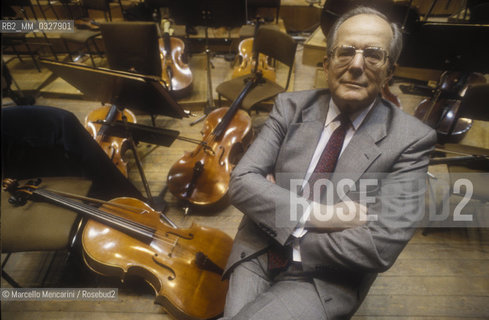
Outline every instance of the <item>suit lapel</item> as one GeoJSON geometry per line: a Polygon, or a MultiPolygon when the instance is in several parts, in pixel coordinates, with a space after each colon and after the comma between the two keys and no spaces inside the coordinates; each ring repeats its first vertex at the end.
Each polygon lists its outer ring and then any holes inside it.
{"type": "Polygon", "coordinates": [[[323,129],[328,109],[329,101],[329,94],[321,94],[316,101],[302,110],[300,120],[290,125],[286,139],[283,144],[283,148],[280,153],[276,175],[277,180],[277,184],[283,187],[289,188],[290,179],[303,179],[315,150],[323,129]]]}
{"type": "Polygon", "coordinates": [[[321,96],[318,102],[310,107],[303,110],[302,115],[303,122],[300,124],[304,143],[301,147],[304,156],[300,157],[299,169],[301,167],[300,177],[304,178],[322,133],[324,129],[324,125],[329,108],[330,94],[321,96]]]}
{"type": "Polygon", "coordinates": [[[372,109],[356,133],[355,133],[350,142],[340,157],[333,176],[333,181],[338,180],[341,176],[345,176],[356,182],[368,168],[371,164],[382,152],[376,144],[386,136],[387,128],[387,123],[389,115],[389,110],[379,101],[372,109]]]}

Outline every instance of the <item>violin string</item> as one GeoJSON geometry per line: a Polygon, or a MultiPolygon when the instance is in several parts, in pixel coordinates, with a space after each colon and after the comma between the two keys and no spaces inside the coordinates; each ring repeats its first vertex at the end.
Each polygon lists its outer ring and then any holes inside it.
{"type": "MultiPolygon", "coordinates": [[[[152,240],[156,239],[171,246],[171,250],[168,250],[172,257],[183,259],[192,259],[196,257],[197,252],[187,247],[177,245],[179,238],[177,234],[174,241],[160,236],[156,234],[156,230],[147,226],[101,210],[86,204],[81,203],[59,195],[44,189],[37,189],[31,192],[64,205],[70,208],[100,219],[106,221],[111,224],[116,225],[122,228],[130,230],[152,240]]],[[[130,212],[132,210],[126,210],[130,212]]]]}
{"type": "Polygon", "coordinates": [[[152,228],[147,226],[127,219],[116,215],[111,214],[97,208],[74,201],[68,201],[62,197],[58,196],[57,195],[46,190],[39,189],[34,192],[49,199],[57,201],[76,210],[81,211],[95,217],[116,225],[123,228],[128,229],[150,239],[157,239],[175,247],[177,240],[173,241],[162,237],[156,234],[156,230],[152,228]]]}
{"type": "Polygon", "coordinates": [[[197,144],[201,144],[202,142],[202,140],[186,137],[180,136],[179,135],[176,139],[188,142],[197,144]]]}
{"type": "Polygon", "coordinates": [[[88,214],[93,217],[96,217],[108,222],[113,223],[121,227],[125,227],[144,236],[151,238],[154,230],[146,226],[124,219],[120,219],[120,217],[113,215],[111,215],[103,211],[90,206],[79,203],[75,201],[69,201],[50,192],[42,189],[38,189],[35,193],[39,194],[49,199],[57,201],[65,205],[78,211],[81,211],[88,214]]]}
{"type": "Polygon", "coordinates": [[[119,216],[108,213],[88,205],[74,201],[68,199],[46,190],[38,189],[33,192],[48,199],[56,201],[75,210],[80,211],[94,217],[111,223],[125,229],[128,229],[152,240],[154,239],[159,240],[171,246],[173,256],[177,252],[189,252],[192,258],[197,253],[188,248],[177,246],[178,236],[173,240],[159,236],[154,229],[136,222],[127,219],[119,216]]]}
{"type": "Polygon", "coordinates": [[[114,207],[119,208],[125,209],[136,213],[145,213],[149,211],[145,210],[141,211],[143,212],[136,211],[141,209],[141,208],[129,205],[113,202],[106,201],[88,197],[86,197],[57,190],[54,190],[50,189],[49,191],[64,197],[67,197],[71,199],[75,199],[85,201],[90,201],[88,202],[103,204],[114,207]]]}

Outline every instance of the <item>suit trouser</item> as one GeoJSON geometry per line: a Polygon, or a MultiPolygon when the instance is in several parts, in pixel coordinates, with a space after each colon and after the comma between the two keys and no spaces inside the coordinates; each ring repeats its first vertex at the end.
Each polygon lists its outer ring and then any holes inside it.
{"type": "Polygon", "coordinates": [[[311,278],[295,276],[288,270],[279,274],[272,280],[267,269],[266,253],[260,256],[242,263],[237,266],[231,274],[223,320],[231,319],[236,320],[250,319],[255,320],[285,320],[289,319],[320,320],[326,319],[325,313],[318,294],[311,278]]]}

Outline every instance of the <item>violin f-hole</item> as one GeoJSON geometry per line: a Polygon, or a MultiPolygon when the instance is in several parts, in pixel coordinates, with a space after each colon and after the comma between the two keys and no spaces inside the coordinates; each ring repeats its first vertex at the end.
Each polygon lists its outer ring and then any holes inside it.
{"type": "Polygon", "coordinates": [[[219,148],[221,151],[221,153],[219,157],[219,164],[222,166],[224,166],[225,162],[224,164],[223,157],[225,152],[225,148],[223,146],[219,146],[219,148]]]}
{"type": "Polygon", "coordinates": [[[171,272],[173,274],[169,276],[168,275],[168,280],[172,281],[173,280],[176,278],[176,275],[174,270],[168,266],[162,263],[157,260],[158,255],[159,254],[155,253],[152,258],[155,263],[159,266],[171,272]]]}

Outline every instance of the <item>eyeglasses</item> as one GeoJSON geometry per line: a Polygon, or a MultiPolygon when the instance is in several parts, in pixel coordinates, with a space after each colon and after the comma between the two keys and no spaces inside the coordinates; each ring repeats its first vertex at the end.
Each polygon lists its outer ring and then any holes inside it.
{"type": "Polygon", "coordinates": [[[382,66],[386,61],[388,57],[387,53],[384,49],[377,47],[369,47],[362,49],[358,49],[352,46],[339,46],[330,51],[329,54],[335,64],[339,67],[345,66],[351,62],[357,53],[362,53],[366,65],[372,68],[377,68],[382,66]]]}

